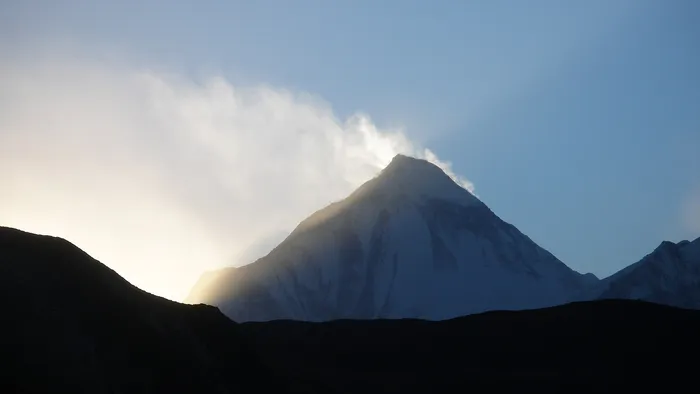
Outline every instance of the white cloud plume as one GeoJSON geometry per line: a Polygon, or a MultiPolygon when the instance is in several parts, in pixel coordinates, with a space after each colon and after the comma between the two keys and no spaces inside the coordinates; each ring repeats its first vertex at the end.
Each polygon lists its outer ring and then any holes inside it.
{"type": "Polygon", "coordinates": [[[0,68],[0,224],[68,238],[143,289],[174,299],[182,299],[202,271],[233,263],[230,258],[245,251],[249,245],[291,229],[309,213],[343,197],[385,167],[397,152],[425,158],[441,167],[460,184],[473,192],[472,184],[451,172],[450,164],[439,160],[433,153],[412,143],[401,130],[380,130],[366,115],[357,114],[344,121],[337,119],[329,105],[317,97],[264,86],[240,88],[217,76],[200,83],[180,76],[116,66],[100,62],[51,60],[42,62],[3,64],[0,68]]]}

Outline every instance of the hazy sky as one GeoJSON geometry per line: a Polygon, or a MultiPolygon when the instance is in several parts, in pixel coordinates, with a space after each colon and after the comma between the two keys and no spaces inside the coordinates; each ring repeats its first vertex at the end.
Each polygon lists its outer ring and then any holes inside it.
{"type": "Polygon", "coordinates": [[[147,1],[62,1],[4,0],[0,8],[0,224],[66,237],[143,288],[173,299],[182,299],[201,271],[247,259],[262,247],[272,245],[309,213],[347,194],[400,152],[440,160],[497,213],[576,270],[605,276],[643,257],[662,241],[700,237],[700,23],[700,2],[695,0],[479,1],[147,1]]]}

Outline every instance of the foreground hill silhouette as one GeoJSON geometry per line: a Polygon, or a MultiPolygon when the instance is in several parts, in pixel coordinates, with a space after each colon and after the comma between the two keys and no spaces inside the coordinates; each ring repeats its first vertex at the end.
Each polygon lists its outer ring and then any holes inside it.
{"type": "Polygon", "coordinates": [[[440,322],[416,320],[349,320],[317,323],[293,321],[249,322],[241,325],[269,365],[292,381],[298,376],[313,377],[319,392],[363,393],[370,387],[385,393],[452,392],[456,390],[534,389],[561,392],[616,392],[663,382],[664,388],[681,387],[683,382],[694,382],[694,375],[684,372],[694,361],[700,349],[700,312],[633,300],[605,300],[582,302],[529,311],[494,311],[440,322]]]}
{"type": "Polygon", "coordinates": [[[65,240],[0,227],[0,292],[3,316],[0,332],[3,366],[2,393],[234,393],[259,392],[290,393],[409,393],[506,390],[510,391],[605,392],[649,388],[652,381],[667,390],[695,380],[692,368],[700,347],[700,312],[637,301],[613,300],[576,303],[551,308],[516,312],[490,312],[444,321],[398,320],[342,320],[320,323],[287,321],[235,324],[212,307],[184,305],[162,299],[140,290],[65,240]]]}
{"type": "Polygon", "coordinates": [[[0,293],[3,317],[0,333],[1,352],[4,377],[0,393],[225,393],[244,392],[267,387],[272,381],[269,372],[266,380],[260,381],[255,377],[264,373],[251,351],[239,338],[238,327],[214,307],[182,305],[150,294],[133,286],[113,271],[65,240],[0,227],[0,293]]]}

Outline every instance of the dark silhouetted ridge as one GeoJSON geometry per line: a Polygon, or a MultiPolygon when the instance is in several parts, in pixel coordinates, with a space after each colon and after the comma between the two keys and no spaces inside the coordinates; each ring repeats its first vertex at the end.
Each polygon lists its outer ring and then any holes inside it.
{"type": "Polygon", "coordinates": [[[271,386],[274,381],[269,373],[263,381],[256,380],[264,372],[253,353],[240,337],[237,326],[214,307],[205,305],[187,306],[154,296],[133,286],[113,271],[63,239],[26,233],[18,230],[0,227],[0,295],[3,317],[0,334],[3,361],[4,393],[238,393],[271,386]]]}
{"type": "Polygon", "coordinates": [[[536,310],[506,312],[496,311],[437,322],[410,319],[396,320],[343,320],[319,323],[286,321],[241,324],[242,329],[252,337],[268,362],[291,379],[296,376],[313,376],[320,391],[339,393],[374,392],[391,393],[460,392],[488,390],[511,392],[529,391],[598,393],[617,392],[622,384],[626,390],[642,389],[651,383],[677,388],[695,381],[694,375],[684,372],[700,349],[700,312],[629,300],[611,300],[575,303],[536,310]]]}
{"type": "Polygon", "coordinates": [[[620,300],[582,302],[548,308],[513,312],[495,311],[442,321],[408,319],[386,320],[338,320],[322,323],[283,320],[261,323],[234,324],[214,307],[203,305],[187,306],[156,297],[137,288],[65,240],[0,227],[0,293],[3,318],[0,332],[3,366],[0,393],[246,393],[250,392],[293,393],[409,393],[472,391],[599,393],[646,389],[656,384],[671,392],[695,383],[690,366],[700,347],[700,312],[638,301],[620,300]]]}

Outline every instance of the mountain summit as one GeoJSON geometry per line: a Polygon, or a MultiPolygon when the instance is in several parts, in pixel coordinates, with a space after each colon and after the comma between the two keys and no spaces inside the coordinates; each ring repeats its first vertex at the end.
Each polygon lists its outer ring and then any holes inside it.
{"type": "Polygon", "coordinates": [[[384,194],[401,195],[413,198],[440,198],[460,203],[464,205],[481,204],[479,200],[457,184],[437,166],[427,161],[399,154],[395,156],[386,168],[382,170],[378,176],[358,189],[358,194],[367,193],[371,191],[384,194]]]}
{"type": "Polygon", "coordinates": [[[376,177],[368,181],[345,199],[318,211],[305,220],[279,245],[266,256],[249,265],[210,273],[200,279],[186,302],[214,304],[235,321],[261,321],[281,319],[320,321],[339,319],[416,318],[439,320],[494,309],[525,309],[549,306],[565,302],[584,288],[590,279],[572,270],[515,228],[498,217],[482,202],[455,182],[436,166],[426,161],[399,155],[376,177]]]}

